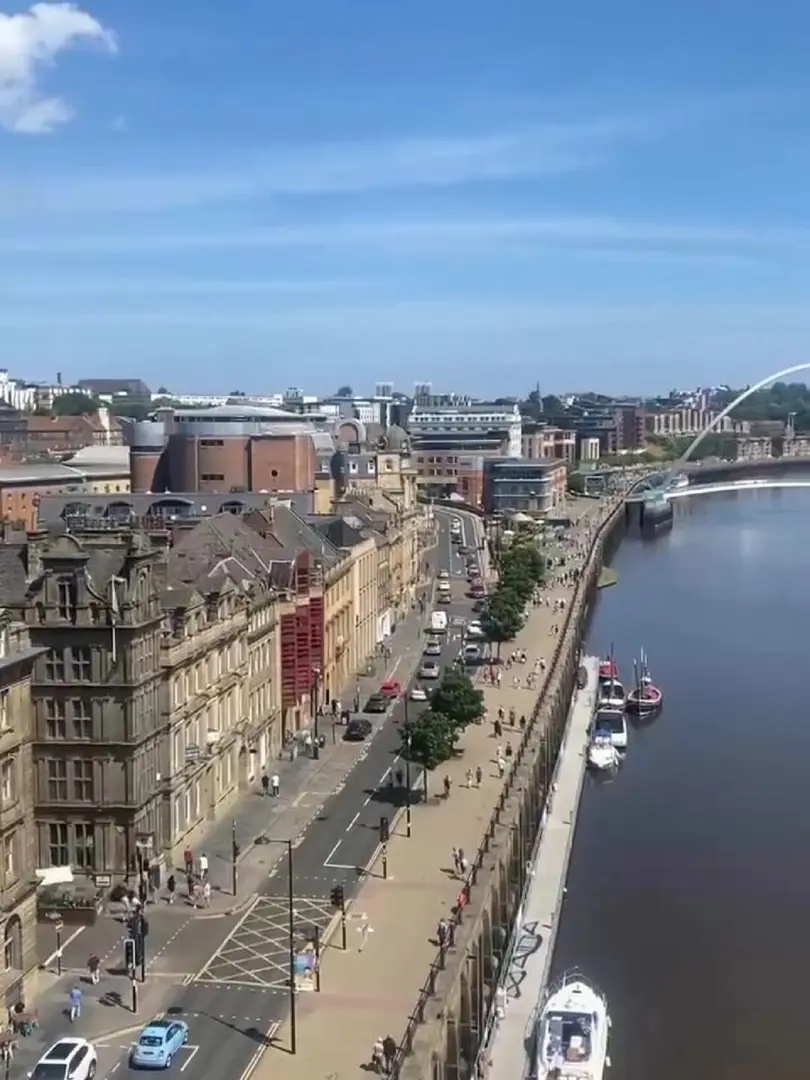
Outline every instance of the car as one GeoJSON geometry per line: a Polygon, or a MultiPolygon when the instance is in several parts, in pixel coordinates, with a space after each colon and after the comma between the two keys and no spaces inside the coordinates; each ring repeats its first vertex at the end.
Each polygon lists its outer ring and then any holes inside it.
{"type": "Polygon", "coordinates": [[[424,656],[440,656],[442,652],[442,642],[432,639],[427,641],[424,650],[424,656]]]}
{"type": "Polygon", "coordinates": [[[76,1037],[63,1037],[51,1046],[39,1059],[33,1070],[27,1074],[34,1080],[93,1080],[98,1067],[98,1057],[94,1045],[85,1039],[76,1037]]]}
{"type": "Polygon", "coordinates": [[[443,593],[449,593],[451,590],[451,586],[450,582],[445,580],[440,580],[437,585],[437,590],[440,594],[443,593]]]}
{"type": "Polygon", "coordinates": [[[449,579],[449,571],[446,569],[440,569],[437,576],[439,580],[445,580],[449,579]]]}
{"type": "Polygon", "coordinates": [[[412,687],[410,694],[410,700],[416,702],[426,702],[428,699],[428,694],[424,687],[417,684],[412,687]]]}
{"type": "Polygon", "coordinates": [[[466,627],[466,638],[481,639],[485,636],[482,624],[477,620],[471,620],[466,627]]]}
{"type": "Polygon", "coordinates": [[[363,717],[353,717],[347,724],[344,732],[343,739],[350,742],[362,742],[372,734],[373,730],[373,725],[369,720],[363,717]]]}
{"type": "Polygon", "coordinates": [[[483,613],[486,609],[487,605],[486,600],[486,596],[482,597],[476,598],[472,606],[473,612],[478,613],[483,613]]]}
{"type": "Polygon", "coordinates": [[[130,1054],[130,1064],[137,1068],[169,1068],[174,1057],[182,1047],[188,1043],[189,1033],[187,1023],[177,1020],[159,1019],[153,1021],[144,1027],[130,1054]]]}
{"type": "Polygon", "coordinates": [[[463,660],[465,664],[476,664],[480,663],[483,657],[482,651],[480,646],[476,644],[471,643],[465,645],[463,651],[463,660]]]}
{"type": "Polygon", "coordinates": [[[439,604],[448,605],[452,603],[452,598],[450,592],[440,592],[435,601],[439,604]]]}
{"type": "Polygon", "coordinates": [[[376,692],[369,696],[365,704],[363,711],[367,713],[385,713],[390,705],[390,700],[386,695],[376,692]]]}
{"type": "Polygon", "coordinates": [[[441,670],[441,666],[438,662],[430,660],[424,660],[419,670],[419,678],[424,679],[435,680],[440,677],[441,670]]]}
{"type": "Polygon", "coordinates": [[[380,686],[379,693],[388,698],[395,698],[401,696],[403,689],[401,682],[395,679],[388,679],[380,686]]]}

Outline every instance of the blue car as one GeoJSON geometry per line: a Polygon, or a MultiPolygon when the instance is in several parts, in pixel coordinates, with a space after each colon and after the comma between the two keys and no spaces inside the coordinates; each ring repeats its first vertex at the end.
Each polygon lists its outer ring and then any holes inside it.
{"type": "Polygon", "coordinates": [[[175,1055],[188,1041],[189,1033],[187,1024],[181,1021],[169,1020],[155,1020],[145,1027],[131,1052],[131,1065],[138,1068],[169,1068],[175,1055]]]}

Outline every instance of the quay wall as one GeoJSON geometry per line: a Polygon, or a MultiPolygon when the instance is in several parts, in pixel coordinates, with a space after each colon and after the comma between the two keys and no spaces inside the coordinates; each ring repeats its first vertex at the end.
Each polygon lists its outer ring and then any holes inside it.
{"type": "Polygon", "coordinates": [[[512,947],[515,925],[526,887],[532,853],[545,812],[575,688],[588,616],[594,604],[604,557],[619,543],[625,527],[624,501],[619,501],[598,529],[567,612],[543,690],[539,694],[520,745],[516,750],[503,792],[472,865],[451,948],[436,955],[403,1036],[395,1070],[397,1080],[465,1080],[473,1075],[480,1050],[490,1028],[499,977],[512,947]]]}

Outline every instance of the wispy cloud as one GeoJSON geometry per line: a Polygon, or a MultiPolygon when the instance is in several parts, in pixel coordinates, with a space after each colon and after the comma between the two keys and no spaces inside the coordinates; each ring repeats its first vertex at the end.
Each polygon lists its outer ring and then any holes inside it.
{"type": "Polygon", "coordinates": [[[778,254],[805,249],[810,242],[810,227],[723,225],[647,221],[605,216],[560,215],[543,217],[514,217],[419,220],[340,220],[315,224],[218,231],[90,233],[54,233],[0,238],[0,251],[10,254],[65,255],[163,254],[173,251],[246,251],[278,249],[336,249],[423,254],[453,254],[470,250],[523,249],[535,252],[565,248],[598,258],[618,258],[623,251],[630,257],[661,252],[685,256],[691,253],[742,257],[771,252],[778,254]]]}
{"type": "Polygon", "coordinates": [[[622,146],[657,135],[658,125],[637,117],[604,117],[576,123],[542,123],[517,130],[500,130],[469,134],[437,134],[402,138],[308,144],[281,144],[269,147],[258,157],[253,150],[231,164],[206,162],[174,171],[163,167],[149,172],[62,174],[58,183],[28,184],[26,203],[29,212],[74,213],[144,213],[277,196],[323,196],[430,187],[435,188],[557,175],[593,168],[610,159],[622,146]]]}
{"type": "Polygon", "coordinates": [[[40,276],[27,280],[20,280],[19,276],[7,281],[0,276],[0,291],[4,302],[11,300],[95,297],[123,297],[136,299],[160,296],[275,296],[286,297],[300,295],[306,296],[360,288],[367,289],[374,283],[357,279],[251,279],[193,280],[181,278],[141,278],[115,277],[96,279],[66,277],[58,280],[43,280],[40,276]]]}
{"type": "Polygon", "coordinates": [[[68,121],[74,116],[70,106],[63,98],[40,93],[39,78],[42,69],[53,65],[59,55],[81,42],[93,43],[109,52],[116,51],[116,42],[112,33],[93,17],[73,3],[56,3],[40,2],[32,5],[28,11],[11,15],[0,13],[0,127],[13,132],[28,134],[45,134],[68,121]]]}

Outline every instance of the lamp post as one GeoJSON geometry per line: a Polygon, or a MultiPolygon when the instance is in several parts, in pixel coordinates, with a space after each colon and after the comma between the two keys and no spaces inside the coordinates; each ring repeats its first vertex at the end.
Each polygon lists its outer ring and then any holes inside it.
{"type": "Polygon", "coordinates": [[[287,863],[288,883],[287,894],[288,916],[288,946],[289,990],[290,1022],[290,1054],[297,1054],[297,1013],[296,990],[296,970],[294,870],[293,840],[268,837],[266,842],[286,845],[287,854],[287,863]]]}
{"type": "Polygon", "coordinates": [[[321,669],[316,666],[312,668],[312,679],[310,691],[310,707],[313,732],[313,757],[317,759],[320,754],[319,738],[320,734],[319,725],[319,689],[321,677],[321,669]]]}
{"type": "Polygon", "coordinates": [[[411,748],[412,742],[411,736],[409,733],[407,740],[406,775],[405,774],[406,788],[406,834],[407,838],[411,838],[412,834],[411,795],[411,784],[410,761],[411,748]]]}

